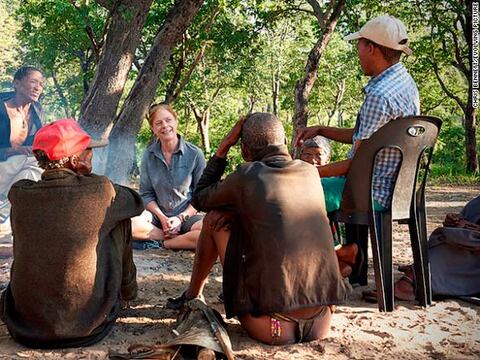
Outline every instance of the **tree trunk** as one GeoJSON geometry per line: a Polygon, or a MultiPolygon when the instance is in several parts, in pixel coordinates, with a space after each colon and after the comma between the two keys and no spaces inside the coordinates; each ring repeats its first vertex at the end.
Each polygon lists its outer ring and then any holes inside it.
{"type": "Polygon", "coordinates": [[[476,109],[472,105],[472,97],[470,94],[472,94],[472,87],[470,84],[469,88],[469,99],[467,103],[466,109],[464,109],[465,120],[464,118],[465,138],[466,160],[467,163],[466,166],[467,171],[476,174],[479,172],[478,158],[476,138],[476,109]]]}
{"type": "Polygon", "coordinates": [[[210,111],[208,108],[206,111],[202,113],[201,119],[197,119],[200,132],[202,141],[202,144],[206,155],[209,156],[211,150],[210,146],[209,137],[209,130],[210,111]]]}
{"type": "MultiPolygon", "coordinates": [[[[170,104],[176,101],[189,82],[196,68],[203,59],[207,48],[211,42],[203,39],[201,48],[198,50],[183,79],[180,81],[182,73],[185,67],[186,58],[190,56],[194,50],[191,43],[187,45],[186,38],[184,34],[183,49],[179,62],[176,67],[174,75],[171,82],[167,87],[164,103],[166,104],[170,104]]],[[[220,11],[218,4],[212,11],[209,19],[201,33],[205,34],[209,34],[216,18],[220,11]]]]}
{"type": "MultiPolygon", "coordinates": [[[[465,136],[466,162],[466,170],[471,173],[478,174],[479,170],[476,136],[476,108],[474,108],[472,103],[473,91],[473,84],[472,80],[473,70],[473,48],[474,44],[472,42],[472,19],[471,15],[473,12],[472,7],[474,2],[470,2],[466,4],[462,1],[461,4],[464,8],[463,17],[465,26],[463,29],[463,34],[468,46],[468,67],[463,64],[461,68],[466,77],[469,84],[468,89],[466,108],[464,110],[465,119],[464,120],[465,136]]],[[[458,48],[458,42],[454,42],[456,46],[455,51],[457,63],[461,63],[461,54],[458,48]]],[[[461,20],[461,15],[457,18],[461,20]]],[[[476,44],[477,48],[478,51],[478,44],[476,44]]]]}
{"type": "Polygon", "coordinates": [[[133,150],[135,139],[147,112],[149,105],[153,99],[160,79],[164,72],[174,46],[179,41],[203,3],[203,0],[178,0],[167,15],[163,25],[155,37],[154,42],[145,60],[141,70],[127,98],[114,126],[109,138],[110,142],[107,165],[107,174],[113,181],[125,184],[128,180],[128,167],[118,164],[130,164],[133,157],[133,150]]]}
{"type": "MultiPolygon", "coordinates": [[[[295,101],[295,112],[293,118],[293,134],[295,134],[296,128],[307,126],[308,114],[308,99],[312,89],[316,81],[319,62],[323,52],[325,49],[333,33],[342,10],[344,6],[345,0],[337,0],[332,6],[333,10],[328,18],[323,21],[324,25],[321,36],[310,52],[305,69],[305,76],[297,82],[294,93],[295,101]]],[[[294,146],[292,142],[292,151],[294,146]]],[[[321,16],[317,15],[317,19],[321,16]]]]}
{"type": "Polygon", "coordinates": [[[51,73],[52,79],[53,79],[55,88],[60,100],[65,113],[66,118],[70,118],[71,116],[70,108],[68,102],[67,98],[66,98],[62,88],[56,76],[56,71],[52,69],[51,73]]]}
{"type": "Polygon", "coordinates": [[[209,128],[210,110],[208,106],[203,112],[192,104],[192,109],[201,137],[202,145],[205,155],[209,157],[211,149],[209,139],[209,128]]]}
{"type": "Polygon", "coordinates": [[[279,95],[280,87],[280,72],[278,68],[277,68],[272,75],[272,100],[273,114],[278,117],[278,104],[280,93],[279,95]]]}
{"type": "MultiPolygon", "coordinates": [[[[94,78],[89,86],[89,90],[81,106],[79,122],[84,129],[97,138],[105,137],[116,115],[118,106],[134,56],[151,4],[153,0],[138,0],[134,1],[120,0],[113,3],[111,21],[96,70],[94,78]]],[[[102,1],[97,1],[102,5],[102,1]]]]}
{"type": "Polygon", "coordinates": [[[328,119],[327,126],[330,126],[332,120],[336,112],[339,111],[340,106],[342,102],[346,87],[345,86],[345,79],[341,79],[343,80],[339,83],[337,83],[337,90],[335,98],[334,104],[330,112],[327,111],[328,119]]]}

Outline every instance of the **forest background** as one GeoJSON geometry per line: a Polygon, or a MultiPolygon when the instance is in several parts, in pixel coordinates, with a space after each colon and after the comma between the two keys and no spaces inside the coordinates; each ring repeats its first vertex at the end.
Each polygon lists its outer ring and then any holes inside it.
{"type": "MultiPolygon", "coordinates": [[[[443,125],[435,150],[430,180],[437,183],[478,184],[478,135],[476,129],[476,111],[472,103],[472,54],[479,54],[472,41],[472,2],[463,0],[389,0],[380,2],[369,0],[287,0],[283,1],[239,0],[0,0],[0,91],[10,91],[14,70],[22,65],[35,65],[43,70],[47,80],[42,104],[48,121],[63,117],[76,117],[94,137],[110,137],[110,147],[96,154],[95,171],[109,175],[114,181],[125,183],[138,173],[138,163],[151,135],[145,116],[152,101],[171,103],[179,115],[179,131],[188,140],[200,146],[208,157],[238,118],[251,111],[267,111],[275,113],[283,122],[291,139],[296,127],[319,124],[352,128],[363,99],[362,87],[369,81],[362,73],[357,59],[355,43],[347,43],[342,39],[346,34],[358,30],[368,19],[385,13],[400,18],[407,26],[413,55],[403,58],[403,62],[419,86],[422,114],[441,117],[443,125]]],[[[349,147],[333,143],[333,160],[344,158],[349,147]]],[[[238,150],[233,150],[231,166],[241,161],[238,150]]]]}

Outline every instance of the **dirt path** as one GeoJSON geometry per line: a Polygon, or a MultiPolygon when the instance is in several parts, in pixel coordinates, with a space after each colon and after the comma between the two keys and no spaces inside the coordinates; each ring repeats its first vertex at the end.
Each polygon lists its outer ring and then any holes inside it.
{"type": "MultiPolygon", "coordinates": [[[[435,303],[426,310],[407,302],[397,302],[394,313],[379,313],[376,306],[361,301],[361,293],[365,286],[353,289],[348,306],[339,307],[334,319],[331,335],[328,339],[304,344],[277,347],[265,346],[249,339],[236,320],[229,320],[228,331],[231,338],[235,355],[239,359],[366,359],[389,358],[414,360],[428,358],[441,359],[480,359],[480,308],[461,301],[444,301],[435,303]]],[[[186,252],[175,253],[161,250],[149,250],[134,253],[138,269],[140,291],[138,298],[131,307],[123,312],[111,334],[99,344],[87,348],[41,351],[31,350],[15,344],[7,334],[5,327],[0,328],[0,358],[11,359],[33,358],[62,359],[105,359],[109,350],[125,351],[131,343],[162,343],[173,336],[170,329],[175,320],[175,312],[163,308],[166,298],[180,294],[187,284],[194,254],[186,252]]],[[[428,190],[428,228],[430,232],[441,223],[447,212],[458,212],[468,200],[480,194],[480,186],[474,187],[434,187],[428,190]]],[[[409,263],[411,259],[407,227],[396,226],[394,237],[394,265],[409,263]]],[[[11,240],[10,235],[0,234],[0,283],[6,283],[9,277],[11,240]]],[[[221,288],[221,268],[217,265],[207,285],[205,295],[208,302],[223,314],[222,305],[215,299],[221,288]]],[[[369,282],[373,286],[373,274],[371,270],[369,282]]]]}

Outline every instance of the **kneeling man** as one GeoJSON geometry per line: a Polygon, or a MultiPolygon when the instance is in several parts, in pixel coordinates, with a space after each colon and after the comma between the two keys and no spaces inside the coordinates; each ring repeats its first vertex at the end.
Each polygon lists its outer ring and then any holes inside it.
{"type": "Polygon", "coordinates": [[[130,218],[139,215],[143,209],[142,200],[138,194],[128,188],[113,184],[105,177],[91,174],[92,147],[105,145],[91,140],[89,135],[82,130],[75,121],[67,119],[57,121],[40,129],[34,138],[33,151],[41,167],[45,170],[40,181],[21,180],[14,184],[9,193],[14,251],[10,282],[0,300],[0,314],[14,340],[26,346],[38,348],[58,348],[90,345],[100,340],[110,332],[121,308],[121,300],[127,301],[135,298],[137,292],[136,269],[132,259],[130,218]]]}
{"type": "Polygon", "coordinates": [[[324,338],[329,331],[334,305],[344,301],[346,293],[333,247],[333,242],[325,209],[323,193],[316,168],[300,160],[292,160],[287,150],[283,126],[275,116],[268,113],[254,113],[237,123],[222,142],[215,155],[209,162],[197,186],[192,203],[195,208],[208,212],[197,246],[191,280],[188,290],[181,297],[170,302],[171,306],[201,295],[209,273],[218,256],[223,266],[223,288],[226,317],[238,316],[241,323],[251,337],[269,344],[283,344],[324,338]],[[241,153],[246,162],[221,182],[227,163],[226,158],[229,150],[241,138],[241,153]],[[220,228],[214,223],[221,218],[218,211],[234,212],[233,220],[229,229],[220,228]]]}

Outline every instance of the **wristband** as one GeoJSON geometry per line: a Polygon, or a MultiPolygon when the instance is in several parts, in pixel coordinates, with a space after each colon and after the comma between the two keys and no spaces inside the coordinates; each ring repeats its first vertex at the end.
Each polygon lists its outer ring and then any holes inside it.
{"type": "Polygon", "coordinates": [[[179,218],[182,223],[183,223],[188,220],[190,216],[188,214],[180,213],[177,217],[179,218]]]}

